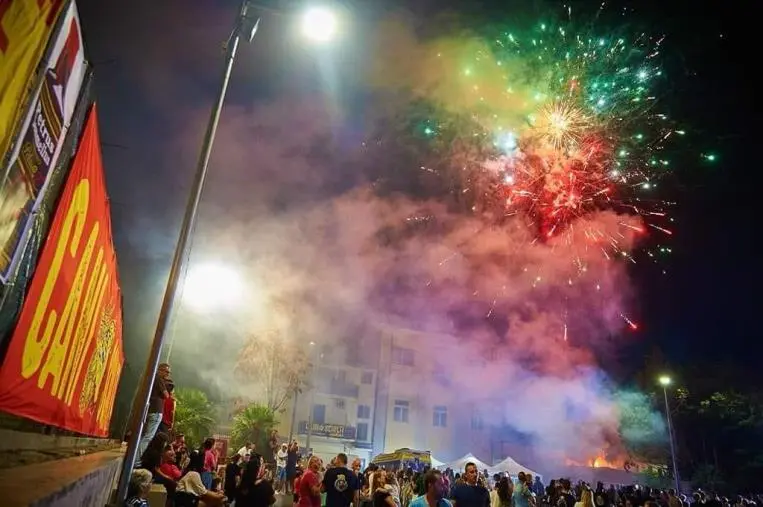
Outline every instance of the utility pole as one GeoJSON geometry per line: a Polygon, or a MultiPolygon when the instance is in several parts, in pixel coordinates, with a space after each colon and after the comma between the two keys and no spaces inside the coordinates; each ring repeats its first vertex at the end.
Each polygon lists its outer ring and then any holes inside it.
{"type": "Polygon", "coordinates": [[[291,418],[290,431],[288,441],[290,445],[293,440],[293,438],[296,420],[297,408],[299,389],[298,387],[295,387],[293,397],[293,405],[291,418]]]}
{"type": "Polygon", "coordinates": [[[672,383],[672,379],[668,375],[663,375],[658,379],[660,384],[663,388],[666,418],[668,428],[671,457],[676,493],[677,495],[681,493],[680,484],[680,480],[677,465],[677,458],[674,437],[674,433],[670,408],[667,392],[668,386],[672,383]]]}

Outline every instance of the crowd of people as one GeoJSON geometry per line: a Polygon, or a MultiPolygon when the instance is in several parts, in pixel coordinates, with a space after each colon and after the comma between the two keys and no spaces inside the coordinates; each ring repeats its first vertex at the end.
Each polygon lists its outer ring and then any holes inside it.
{"type": "Polygon", "coordinates": [[[219,451],[213,438],[206,439],[198,450],[188,451],[183,434],[171,436],[174,414],[173,382],[170,377],[170,366],[165,363],[159,366],[139,447],[139,461],[132,474],[126,507],[149,507],[147,499],[152,483],[163,484],[167,493],[166,507],[222,507],[229,504],[238,507],[268,507],[276,502],[276,495],[283,495],[281,506],[306,507],[686,507],[690,504],[703,507],[751,507],[763,504],[763,497],[738,497],[731,499],[699,490],[689,498],[674,491],[635,486],[604,486],[601,482],[594,488],[583,482],[574,483],[567,479],[552,480],[546,487],[540,478],[521,471],[515,478],[501,473],[489,476],[487,471],[480,472],[474,462],[466,465],[463,474],[417,466],[386,470],[372,463],[362,472],[359,458],[348,465],[348,457],[340,452],[326,467],[318,456],[301,457],[297,441],[281,443],[276,430],[271,433],[264,457],[256,452],[253,443],[247,443],[227,460],[224,474],[218,474],[219,451]]]}
{"type": "Polygon", "coordinates": [[[340,453],[326,465],[316,455],[302,459],[297,441],[272,445],[272,464],[255,452],[253,444],[247,444],[229,459],[223,476],[217,477],[212,471],[216,465],[212,442],[208,439],[200,450],[188,453],[182,449],[182,438],[168,444],[160,432],[147,449],[142,463],[155,467],[133,472],[128,507],[147,507],[146,495],[152,480],[164,484],[168,491],[167,505],[176,507],[203,506],[269,507],[281,496],[281,506],[300,507],[686,507],[691,503],[704,507],[750,507],[763,503],[758,499],[739,497],[733,500],[700,491],[689,498],[674,491],[635,486],[604,486],[601,482],[594,487],[583,482],[572,483],[569,479],[554,479],[546,486],[539,477],[521,471],[516,477],[479,471],[474,463],[468,463],[462,474],[449,470],[403,468],[396,470],[386,470],[373,464],[361,471],[361,462],[357,459],[348,464],[348,456],[340,453]],[[163,449],[159,462],[149,454],[163,449]]]}
{"type": "Polygon", "coordinates": [[[275,502],[275,491],[273,487],[273,474],[268,472],[268,465],[261,455],[256,453],[252,444],[248,443],[229,459],[223,475],[218,473],[219,455],[213,438],[206,439],[200,448],[189,451],[186,447],[183,435],[177,435],[171,442],[166,433],[160,432],[153,437],[142,456],[138,467],[132,473],[125,505],[129,507],[149,507],[148,498],[153,484],[161,484],[166,491],[165,507],[221,507],[234,503],[240,507],[269,506],[275,502]]]}

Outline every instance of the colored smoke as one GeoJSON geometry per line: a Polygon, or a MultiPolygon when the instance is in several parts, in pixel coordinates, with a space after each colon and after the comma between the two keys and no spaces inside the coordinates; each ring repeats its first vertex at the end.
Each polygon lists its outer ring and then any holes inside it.
{"type": "MultiPolygon", "coordinates": [[[[634,394],[625,401],[647,413],[646,424],[634,423],[620,432],[620,396],[597,363],[598,352],[613,347],[611,338],[624,332],[623,310],[634,303],[624,262],[612,262],[573,233],[567,243],[537,243],[520,218],[497,222],[459,211],[449,195],[413,195],[401,186],[381,194],[364,175],[419,171],[416,161],[385,156],[385,147],[372,155],[358,142],[368,134],[366,122],[346,120],[342,112],[319,105],[323,103],[342,104],[338,97],[292,95],[265,103],[230,103],[225,109],[214,151],[191,261],[220,260],[240,266],[251,295],[241,310],[199,323],[198,318],[181,309],[175,335],[175,369],[192,370],[200,385],[214,386],[229,395],[237,389],[231,375],[237,352],[248,333],[276,329],[301,339],[333,344],[333,354],[340,359],[345,345],[381,325],[432,331],[453,337],[437,359],[452,378],[452,398],[483,406],[486,423],[505,423],[524,435],[538,457],[590,457],[603,448],[621,445],[617,436],[636,441],[651,439],[661,428],[645,397],[634,394]],[[569,250],[574,249],[579,265],[570,261],[569,250]]],[[[196,96],[187,76],[199,71],[198,63],[168,70],[157,60],[147,93],[154,95],[164,82],[162,100],[178,101],[162,108],[173,139],[160,165],[166,169],[152,186],[172,200],[192,169],[208,111],[206,105],[189,111],[179,97],[196,96]]],[[[134,223],[152,224],[129,236],[130,248],[162,257],[170,250],[178,218],[157,213],[137,216],[134,223]]],[[[622,222],[639,226],[639,219],[604,211],[581,218],[573,227],[584,232],[587,222],[614,233],[622,222]]],[[[396,54],[415,55],[415,36],[394,37],[396,54]]],[[[367,115],[374,118],[394,116],[394,102],[378,102],[367,115]]],[[[141,301],[127,301],[126,307],[152,312],[155,299],[141,296],[141,301]]],[[[371,79],[378,91],[396,91],[397,83],[371,79]]],[[[637,245],[634,233],[621,237],[621,247],[627,250],[637,245]]],[[[239,74],[252,79],[254,63],[243,63],[239,74]]],[[[206,55],[204,72],[217,68],[219,59],[206,55]]],[[[193,54],[195,45],[214,45],[206,36],[183,50],[193,54]]],[[[471,449],[452,449],[452,458],[471,449]]],[[[399,71],[385,73],[392,81],[399,71]]]]}

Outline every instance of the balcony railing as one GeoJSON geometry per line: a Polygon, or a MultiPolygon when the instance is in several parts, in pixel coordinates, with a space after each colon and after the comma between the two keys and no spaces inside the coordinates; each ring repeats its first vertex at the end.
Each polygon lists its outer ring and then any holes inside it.
{"type": "Polygon", "coordinates": [[[328,380],[319,381],[316,386],[318,392],[330,395],[357,399],[359,395],[359,385],[336,379],[330,379],[328,380]]]}

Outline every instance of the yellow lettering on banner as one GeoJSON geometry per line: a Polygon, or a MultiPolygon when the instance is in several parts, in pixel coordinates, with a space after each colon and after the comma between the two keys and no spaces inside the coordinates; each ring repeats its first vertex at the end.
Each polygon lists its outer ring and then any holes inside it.
{"type": "Polygon", "coordinates": [[[54,377],[51,389],[51,395],[55,396],[58,392],[64,365],[74,332],[75,323],[78,317],[87,273],[90,266],[90,262],[99,234],[99,222],[95,222],[91,230],[90,235],[78,263],[76,273],[65,305],[57,326],[55,335],[47,353],[46,360],[38,378],[37,384],[40,389],[44,387],[49,376],[54,377]]]}
{"type": "Polygon", "coordinates": [[[107,369],[108,373],[105,384],[100,394],[97,399],[97,414],[96,419],[98,428],[105,432],[108,428],[108,424],[111,418],[115,398],[119,382],[120,366],[119,343],[115,340],[113,343],[107,369]]]}
{"type": "Polygon", "coordinates": [[[0,153],[6,153],[11,134],[21,122],[23,108],[19,105],[24,104],[31,88],[31,82],[34,71],[41,59],[54,22],[63,4],[63,0],[0,0],[0,153]]]}
{"type": "MultiPolygon", "coordinates": [[[[111,277],[107,270],[106,263],[100,265],[100,272],[93,271],[93,276],[88,292],[88,296],[85,302],[75,341],[77,347],[68,361],[67,368],[73,367],[66,391],[65,404],[71,406],[75,389],[81,377],[85,358],[92,342],[96,335],[95,330],[98,321],[95,317],[103,311],[102,300],[111,277]],[[98,274],[97,280],[93,278],[98,274]],[[93,287],[94,282],[98,285],[93,287]]],[[[102,254],[102,249],[99,253],[99,261],[102,254]]]]}
{"type": "Polygon", "coordinates": [[[90,200],[89,192],[90,188],[88,179],[83,179],[77,185],[73,193],[72,201],[67,209],[52,261],[47,274],[25,341],[21,364],[21,375],[27,379],[33,376],[39,369],[55,328],[57,319],[57,312],[55,308],[48,310],[52,294],[57,282],[67,247],[72,258],[76,258],[78,247],[82,236],[90,200]],[[47,316],[45,328],[40,337],[40,329],[47,316]]]}
{"type": "Polygon", "coordinates": [[[98,309],[96,305],[98,301],[98,292],[106,267],[103,262],[104,252],[103,248],[99,248],[92,269],[87,269],[90,273],[87,287],[85,291],[85,298],[80,311],[76,328],[73,332],[72,341],[59,386],[56,395],[60,400],[71,388],[71,384],[75,377],[71,374],[77,371],[77,364],[84,360],[84,356],[93,337],[88,332],[95,313],[98,309]]]}

